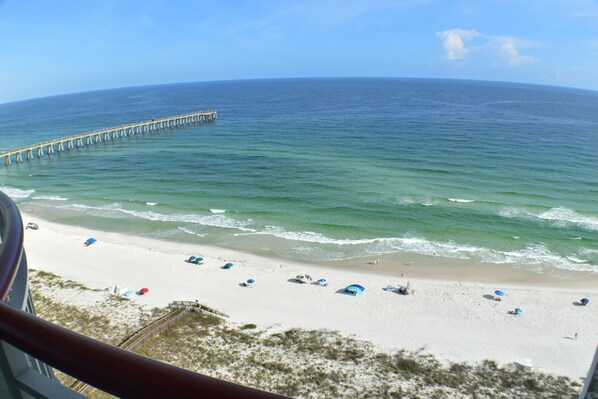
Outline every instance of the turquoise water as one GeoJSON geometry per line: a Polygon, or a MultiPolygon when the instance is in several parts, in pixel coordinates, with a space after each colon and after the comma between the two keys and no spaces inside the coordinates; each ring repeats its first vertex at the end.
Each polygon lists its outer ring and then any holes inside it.
{"type": "Polygon", "coordinates": [[[429,254],[499,263],[517,263],[544,273],[562,269],[598,272],[598,92],[550,87],[486,82],[407,79],[308,79],[218,82],[120,89],[60,96],[0,105],[0,151],[52,138],[127,123],[207,109],[216,109],[220,119],[215,123],[179,129],[94,146],[9,167],[0,166],[0,187],[23,207],[35,205],[46,207],[56,221],[157,237],[263,251],[290,258],[309,260],[332,260],[400,252],[429,254]]]}

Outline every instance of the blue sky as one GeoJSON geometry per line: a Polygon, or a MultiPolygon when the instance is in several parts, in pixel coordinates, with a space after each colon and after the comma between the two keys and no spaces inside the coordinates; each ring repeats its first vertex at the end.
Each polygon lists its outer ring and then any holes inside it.
{"type": "Polygon", "coordinates": [[[91,1],[0,0],[0,103],[50,95],[109,88],[179,82],[286,77],[346,77],[353,76],[454,78],[524,82],[574,87],[598,90],[598,2],[590,0],[483,0],[471,1],[425,0],[364,1],[342,0],[287,1],[283,0],[229,1],[91,1]]]}

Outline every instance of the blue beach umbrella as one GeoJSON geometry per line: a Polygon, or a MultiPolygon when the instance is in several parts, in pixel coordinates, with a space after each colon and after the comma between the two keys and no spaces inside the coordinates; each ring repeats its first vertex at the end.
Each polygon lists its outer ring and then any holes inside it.
{"type": "Polygon", "coordinates": [[[515,314],[521,314],[523,311],[521,308],[515,308],[515,314]]]}
{"type": "Polygon", "coordinates": [[[191,257],[187,260],[190,262],[192,262],[196,260],[197,259],[196,256],[189,256],[191,257]]]}
{"type": "Polygon", "coordinates": [[[249,279],[248,278],[247,283],[251,284],[255,283],[255,280],[253,279],[249,279]]]}
{"type": "Polygon", "coordinates": [[[358,294],[362,294],[365,290],[365,288],[363,286],[355,284],[351,285],[350,285],[345,288],[345,291],[349,292],[355,295],[358,294]]]}
{"type": "Polygon", "coordinates": [[[229,268],[233,266],[233,263],[228,263],[224,266],[228,268],[229,268]]]}
{"type": "Polygon", "coordinates": [[[582,298],[580,302],[581,302],[581,304],[585,306],[585,305],[589,304],[590,300],[587,298],[582,298]]]}
{"type": "Polygon", "coordinates": [[[327,282],[327,280],[322,278],[323,279],[319,279],[318,282],[322,283],[327,282]]]}
{"type": "Polygon", "coordinates": [[[204,260],[205,259],[201,257],[197,257],[196,259],[195,257],[195,262],[200,262],[204,260]]]}
{"type": "Polygon", "coordinates": [[[501,297],[505,295],[504,292],[500,291],[501,290],[496,290],[495,293],[497,296],[501,297]]]}

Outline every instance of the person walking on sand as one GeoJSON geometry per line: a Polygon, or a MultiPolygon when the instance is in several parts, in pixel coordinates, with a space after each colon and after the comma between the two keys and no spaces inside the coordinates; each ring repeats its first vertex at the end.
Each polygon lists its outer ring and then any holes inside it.
{"type": "Polygon", "coordinates": [[[577,331],[574,335],[574,340],[576,340],[577,342],[578,335],[577,331]]]}

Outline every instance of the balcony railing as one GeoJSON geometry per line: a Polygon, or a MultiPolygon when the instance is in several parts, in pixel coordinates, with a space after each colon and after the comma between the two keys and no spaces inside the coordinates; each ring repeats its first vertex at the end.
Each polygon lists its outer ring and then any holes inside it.
{"type": "Polygon", "coordinates": [[[82,398],[83,396],[70,390],[54,379],[50,366],[115,396],[125,398],[283,398],[283,397],[199,374],[150,359],[89,338],[36,317],[28,292],[26,255],[23,249],[24,232],[21,216],[14,202],[0,190],[0,397],[24,399],[31,398],[57,399],[82,398]]]}

